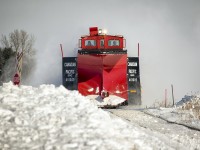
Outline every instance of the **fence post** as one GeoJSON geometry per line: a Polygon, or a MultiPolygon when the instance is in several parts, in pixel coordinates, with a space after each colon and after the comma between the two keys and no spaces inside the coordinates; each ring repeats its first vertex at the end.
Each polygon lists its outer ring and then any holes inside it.
{"type": "Polygon", "coordinates": [[[172,94],[173,105],[174,107],[174,93],[173,88],[173,84],[171,84],[172,94]]]}

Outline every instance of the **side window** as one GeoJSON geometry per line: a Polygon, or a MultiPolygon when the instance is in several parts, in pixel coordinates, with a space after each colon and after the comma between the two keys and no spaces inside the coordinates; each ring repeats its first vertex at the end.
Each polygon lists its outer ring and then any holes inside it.
{"type": "Polygon", "coordinates": [[[96,41],[94,40],[85,40],[85,46],[96,46],[96,41]]]}
{"type": "Polygon", "coordinates": [[[119,40],[109,40],[108,42],[108,46],[119,46],[119,40]]]}

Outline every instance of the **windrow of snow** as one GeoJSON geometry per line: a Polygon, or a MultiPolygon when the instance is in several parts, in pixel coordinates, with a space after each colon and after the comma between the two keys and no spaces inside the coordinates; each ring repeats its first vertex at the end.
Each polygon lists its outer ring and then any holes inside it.
{"type": "MultiPolygon", "coordinates": [[[[176,107],[182,106],[187,104],[188,103],[195,103],[200,100],[200,95],[196,94],[192,95],[185,95],[180,101],[176,103],[176,107]]],[[[198,105],[200,105],[199,103],[198,105]]]]}
{"type": "MultiPolygon", "coordinates": [[[[137,148],[138,149],[152,149],[149,143],[145,143],[144,137],[149,138],[147,136],[120,119],[111,119],[108,113],[98,108],[85,97],[81,95],[76,91],[68,91],[62,86],[56,88],[54,85],[41,85],[40,87],[36,88],[29,86],[19,86],[21,87],[14,86],[11,82],[3,84],[0,88],[0,149],[4,150],[11,149],[18,149],[16,150],[25,149],[34,150],[43,149],[48,150],[53,149],[62,150],[66,149],[83,150],[95,149],[118,150],[125,149],[125,150],[137,148]]],[[[163,147],[159,140],[153,142],[157,142],[158,146],[163,147]]]]}
{"type": "Polygon", "coordinates": [[[194,95],[188,96],[186,95],[183,99],[176,104],[177,109],[184,111],[189,111],[193,119],[194,118],[200,120],[200,95],[194,95]]]}

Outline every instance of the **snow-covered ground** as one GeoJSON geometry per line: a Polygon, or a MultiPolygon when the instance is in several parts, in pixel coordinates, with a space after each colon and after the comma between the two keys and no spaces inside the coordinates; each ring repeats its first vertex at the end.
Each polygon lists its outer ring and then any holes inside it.
{"type": "Polygon", "coordinates": [[[200,95],[186,95],[181,101],[177,102],[175,106],[171,108],[164,108],[150,109],[146,109],[145,112],[155,116],[160,117],[170,122],[172,122],[180,124],[196,129],[200,131],[200,95]]]}
{"type": "MultiPolygon", "coordinates": [[[[56,88],[54,85],[41,85],[38,89],[30,86],[13,86],[11,82],[3,84],[0,88],[0,149],[5,150],[37,149],[54,150],[52,149],[87,150],[100,149],[111,150],[154,149],[183,149],[192,148],[189,146],[183,147],[180,143],[172,141],[168,142],[165,138],[160,138],[159,134],[144,131],[141,127],[130,123],[114,116],[113,116],[108,112],[98,108],[87,98],[82,96],[76,91],[68,91],[62,86],[56,88]]],[[[150,121],[146,116],[141,117],[138,112],[135,116],[130,116],[132,119],[137,118],[138,122],[145,123],[146,118],[146,123],[150,121]]],[[[194,148],[198,147],[193,145],[194,148]]]]}

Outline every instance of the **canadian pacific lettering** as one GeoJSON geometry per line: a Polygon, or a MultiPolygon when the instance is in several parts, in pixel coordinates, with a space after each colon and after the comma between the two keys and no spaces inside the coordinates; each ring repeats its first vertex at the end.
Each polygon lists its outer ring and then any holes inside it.
{"type": "Polygon", "coordinates": [[[66,70],[66,76],[69,77],[74,77],[75,73],[75,70],[66,70]]]}
{"type": "Polygon", "coordinates": [[[71,82],[76,80],[74,79],[76,78],[66,78],[66,81],[71,81],[71,82]]]}
{"type": "Polygon", "coordinates": [[[137,82],[137,78],[129,78],[129,81],[136,82],[137,82]]]}
{"type": "Polygon", "coordinates": [[[129,73],[133,73],[136,74],[137,72],[137,70],[135,69],[129,69],[129,73]]]}
{"type": "Polygon", "coordinates": [[[68,63],[64,63],[64,67],[75,67],[76,65],[76,63],[74,62],[66,62],[68,63]]]}
{"type": "Polygon", "coordinates": [[[128,62],[128,66],[137,66],[137,62],[128,62]]]}

